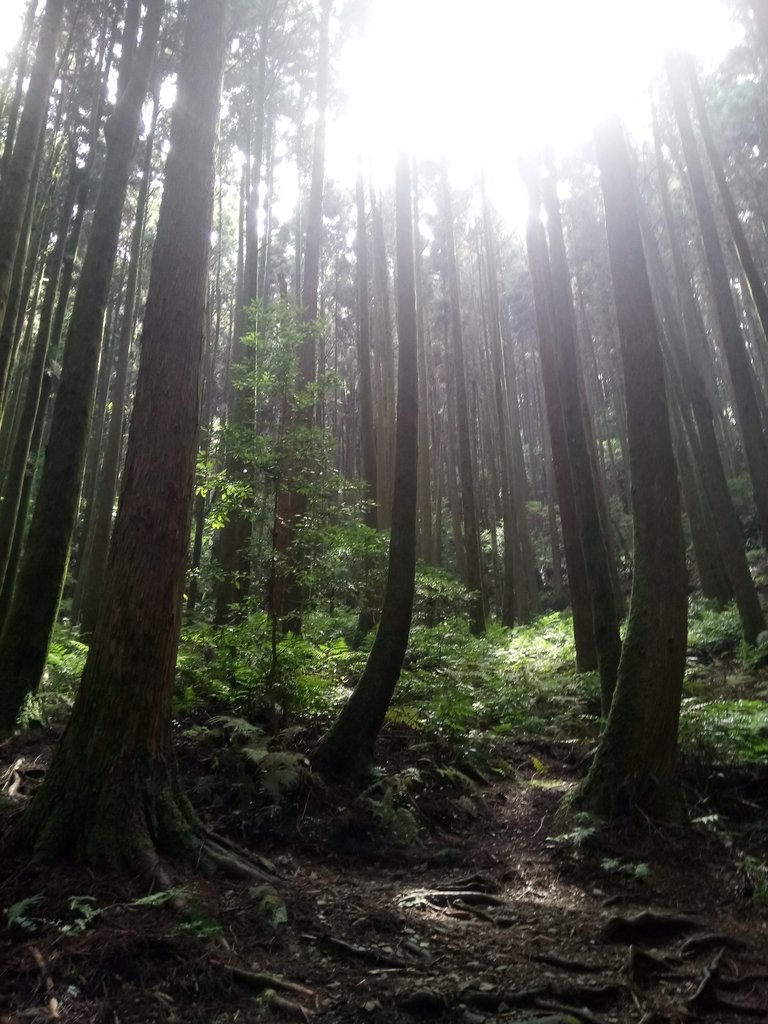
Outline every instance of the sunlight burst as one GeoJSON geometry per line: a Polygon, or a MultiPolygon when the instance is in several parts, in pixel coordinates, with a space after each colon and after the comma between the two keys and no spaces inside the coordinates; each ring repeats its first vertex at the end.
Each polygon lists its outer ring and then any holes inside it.
{"type": "Polygon", "coordinates": [[[658,70],[665,47],[685,46],[706,63],[720,58],[739,34],[721,0],[649,0],[643,5],[597,0],[575,4],[570,0],[550,0],[536,5],[515,0],[477,0],[471,7],[437,0],[374,0],[371,21],[363,36],[349,44],[343,56],[341,80],[346,92],[352,97],[344,115],[331,127],[331,157],[333,173],[352,163],[352,149],[362,149],[384,176],[390,176],[394,150],[401,148],[425,158],[446,157],[460,178],[485,167],[491,188],[498,177],[515,178],[516,157],[520,150],[552,141],[561,152],[590,137],[597,120],[615,108],[632,124],[645,117],[648,79],[658,70]]]}
{"type": "Polygon", "coordinates": [[[2,0],[0,7],[0,70],[6,66],[9,53],[17,41],[21,26],[21,19],[25,5],[24,0],[2,0]]]}

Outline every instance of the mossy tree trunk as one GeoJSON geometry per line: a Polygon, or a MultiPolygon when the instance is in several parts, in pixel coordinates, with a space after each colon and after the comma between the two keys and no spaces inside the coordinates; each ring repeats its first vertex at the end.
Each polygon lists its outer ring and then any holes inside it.
{"type": "Polygon", "coordinates": [[[687,589],[684,542],[676,467],[667,408],[663,361],[640,231],[629,153],[620,123],[616,117],[600,128],[596,140],[605,210],[611,271],[619,329],[627,415],[634,538],[635,569],[628,621],[614,696],[607,723],[589,774],[574,798],[573,805],[606,815],[637,811],[659,819],[677,819],[683,813],[676,772],[677,736],[687,640],[687,589]]]}
{"type": "Polygon", "coordinates": [[[414,595],[416,547],[418,398],[417,349],[417,322],[415,293],[411,180],[409,159],[401,154],[397,165],[396,198],[397,315],[399,348],[395,467],[388,571],[380,624],[367,664],[357,685],[332,728],[312,755],[312,766],[329,778],[350,781],[363,776],[369,771],[374,759],[374,745],[382,726],[400,674],[409,636],[414,595]]]}
{"type": "Polygon", "coordinates": [[[48,859],[73,857],[98,867],[147,872],[164,880],[159,864],[160,855],[197,857],[202,850],[198,823],[177,782],[171,743],[171,701],[194,487],[213,186],[213,158],[226,34],[227,7],[218,0],[191,0],[186,18],[186,31],[142,337],[142,352],[121,497],[114,531],[101,610],[72,717],[41,788],[23,820],[23,829],[36,855],[48,859]]]}

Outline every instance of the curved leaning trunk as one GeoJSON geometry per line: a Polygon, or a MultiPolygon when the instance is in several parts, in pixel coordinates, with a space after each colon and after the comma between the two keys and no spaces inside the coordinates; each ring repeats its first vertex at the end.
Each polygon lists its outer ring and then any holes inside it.
{"type": "Polygon", "coordinates": [[[328,778],[354,779],[365,775],[372,765],[375,741],[381,729],[400,674],[409,636],[415,585],[418,431],[417,323],[415,292],[410,168],[408,158],[401,154],[397,169],[396,198],[398,329],[399,347],[395,472],[388,572],[380,624],[363,674],[332,728],[312,755],[312,766],[328,778]]]}

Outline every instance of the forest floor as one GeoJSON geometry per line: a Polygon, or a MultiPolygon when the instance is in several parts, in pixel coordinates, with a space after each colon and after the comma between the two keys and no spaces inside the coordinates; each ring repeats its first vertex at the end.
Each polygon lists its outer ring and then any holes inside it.
{"type": "MultiPolygon", "coordinates": [[[[248,769],[234,769],[230,743],[208,727],[185,723],[178,744],[181,772],[207,826],[269,860],[272,884],[204,878],[190,869],[177,869],[178,889],[141,900],[137,886],[79,871],[33,867],[0,848],[0,1023],[59,1021],[111,1024],[178,1022],[222,1024],[293,1019],[328,1024],[397,1024],[421,1020],[561,1024],[768,1021],[768,768],[713,767],[689,758],[684,766],[692,823],[683,829],[661,831],[614,823],[610,830],[558,817],[558,805],[587,768],[590,740],[534,742],[500,738],[461,745],[422,737],[403,726],[390,726],[382,742],[382,775],[363,796],[324,787],[302,770],[301,746],[314,738],[299,732],[293,752],[275,755],[271,767],[278,784],[291,781],[291,798],[260,809],[251,802],[248,769]]],[[[0,747],[0,773],[7,804],[2,820],[7,827],[40,782],[55,741],[55,730],[20,734],[0,747]]]]}

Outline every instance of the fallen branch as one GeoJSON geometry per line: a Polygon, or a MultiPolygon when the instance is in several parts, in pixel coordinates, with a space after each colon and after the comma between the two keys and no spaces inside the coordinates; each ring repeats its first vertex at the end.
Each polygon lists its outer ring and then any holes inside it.
{"type": "Polygon", "coordinates": [[[487,1012],[496,1012],[502,1004],[516,1008],[544,1008],[545,1001],[554,1004],[548,1008],[570,1007],[567,1012],[581,1015],[584,1020],[591,1019],[585,1015],[591,1012],[587,1009],[575,1010],[570,1008],[573,1004],[590,1002],[600,1005],[612,1002],[626,990],[625,986],[613,983],[600,986],[560,984],[556,982],[550,982],[543,985],[517,990],[499,990],[493,991],[469,990],[462,993],[462,1000],[473,1008],[487,1012]]]}
{"type": "Polygon", "coordinates": [[[232,845],[218,837],[215,839],[210,837],[203,840],[200,850],[199,857],[203,866],[211,868],[227,876],[248,881],[275,882],[275,876],[267,873],[252,860],[249,855],[235,852],[228,848],[232,845]]]}
{"type": "Polygon", "coordinates": [[[534,962],[541,963],[546,965],[574,971],[580,973],[599,973],[604,970],[604,966],[597,964],[591,964],[581,961],[573,960],[553,954],[533,954],[530,959],[534,962]]]}
{"type": "Polygon", "coordinates": [[[415,965],[411,961],[367,947],[355,945],[330,935],[313,936],[309,934],[305,937],[355,958],[380,966],[394,967],[406,969],[413,969],[415,965]]]}
{"type": "Polygon", "coordinates": [[[292,993],[317,1002],[318,994],[313,990],[303,985],[263,972],[254,971],[221,962],[217,960],[210,960],[209,963],[214,967],[229,973],[234,980],[246,986],[259,991],[273,989],[292,993]]]}
{"type": "Polygon", "coordinates": [[[446,892],[463,892],[470,891],[480,893],[490,893],[498,890],[498,885],[492,880],[478,873],[476,873],[461,879],[438,883],[438,890],[446,892]]]}
{"type": "Polygon", "coordinates": [[[307,1010],[304,1006],[292,1000],[287,999],[273,992],[269,1000],[269,1006],[273,1009],[278,1009],[294,1017],[298,1017],[306,1022],[310,1020],[311,1011],[307,1010]]]}
{"type": "Polygon", "coordinates": [[[223,835],[206,830],[205,834],[208,840],[220,848],[224,848],[239,859],[255,866],[267,876],[265,880],[273,880],[280,877],[271,861],[239,846],[234,842],[223,835]]]}
{"type": "Polygon", "coordinates": [[[570,1006],[570,1005],[547,999],[540,999],[536,1001],[537,1008],[556,1011],[567,1017],[573,1017],[588,1024],[606,1024],[603,1018],[598,1017],[585,1008],[570,1006]]]}
{"type": "Polygon", "coordinates": [[[41,979],[46,995],[49,1014],[52,1019],[60,1020],[59,1006],[58,1001],[55,995],[55,987],[46,962],[42,954],[38,948],[33,946],[30,951],[33,959],[41,974],[41,979]]]}
{"type": "Polygon", "coordinates": [[[442,890],[415,890],[405,895],[399,902],[403,905],[417,905],[421,903],[430,903],[436,906],[447,906],[458,901],[468,905],[481,905],[501,907],[507,905],[503,899],[486,892],[480,892],[473,890],[442,890]]]}

